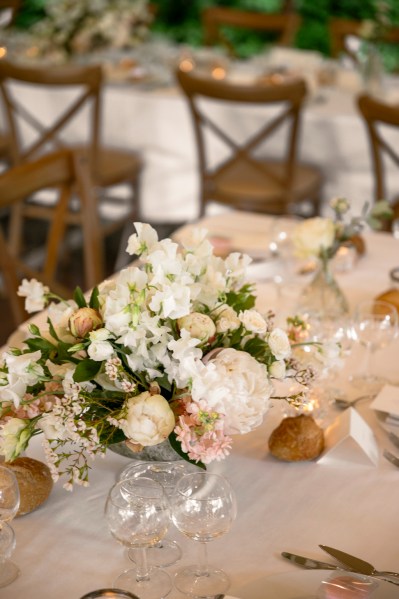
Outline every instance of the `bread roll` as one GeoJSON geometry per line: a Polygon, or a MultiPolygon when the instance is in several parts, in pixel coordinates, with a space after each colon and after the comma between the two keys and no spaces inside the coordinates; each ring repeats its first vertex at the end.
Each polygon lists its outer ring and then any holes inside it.
{"type": "Polygon", "coordinates": [[[282,460],[289,461],[311,460],[319,456],[324,448],[324,435],[322,430],[315,422],[311,416],[301,415],[294,417],[286,417],[272,433],[269,439],[269,447],[271,454],[282,460]]]}
{"type": "Polygon", "coordinates": [[[20,516],[31,512],[37,508],[46,501],[49,496],[52,489],[53,483],[50,471],[47,465],[37,460],[26,457],[20,457],[11,462],[2,464],[13,471],[16,476],[18,482],[20,493],[20,506],[16,516],[20,516]]]}

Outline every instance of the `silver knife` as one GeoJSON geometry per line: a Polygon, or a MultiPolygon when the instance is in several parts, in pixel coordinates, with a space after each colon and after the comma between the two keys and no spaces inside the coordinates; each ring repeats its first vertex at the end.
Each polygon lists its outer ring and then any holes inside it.
{"type": "Polygon", "coordinates": [[[282,552],[281,555],[290,561],[307,569],[342,570],[342,569],[349,570],[349,568],[346,568],[327,563],[310,558],[298,555],[288,552],[282,552]]]}
{"type": "Polygon", "coordinates": [[[344,552],[340,550],[323,545],[319,545],[320,548],[333,557],[339,562],[355,571],[355,572],[370,576],[384,576],[394,577],[399,579],[399,573],[386,571],[377,571],[373,565],[361,559],[344,552]]]}

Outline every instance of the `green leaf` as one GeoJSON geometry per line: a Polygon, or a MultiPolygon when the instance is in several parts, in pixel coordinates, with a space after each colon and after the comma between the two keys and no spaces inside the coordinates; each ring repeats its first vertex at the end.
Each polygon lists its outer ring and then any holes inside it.
{"type": "Polygon", "coordinates": [[[50,334],[55,340],[59,341],[59,338],[54,327],[50,318],[49,319],[48,317],[47,322],[49,326],[49,330],[50,334]]]}
{"type": "Polygon", "coordinates": [[[98,310],[100,306],[99,303],[99,292],[98,287],[94,287],[91,294],[89,302],[89,306],[94,309],[98,310]]]}
{"type": "Polygon", "coordinates": [[[188,462],[193,464],[198,467],[203,469],[206,470],[206,466],[201,462],[197,462],[189,459],[188,454],[182,451],[181,445],[179,441],[177,441],[176,436],[174,432],[172,432],[169,436],[169,441],[171,446],[175,452],[188,462]]]}
{"type": "Polygon", "coordinates": [[[87,303],[85,299],[84,295],[80,287],[76,287],[74,293],[73,297],[79,308],[87,307],[87,303]]]}
{"type": "Polygon", "coordinates": [[[55,346],[49,341],[40,337],[36,337],[34,338],[26,339],[24,343],[28,346],[31,351],[36,351],[38,350],[46,352],[50,352],[54,350],[55,346]]]}
{"type": "Polygon", "coordinates": [[[74,373],[73,378],[75,382],[82,382],[90,380],[94,378],[100,370],[102,362],[89,359],[84,360],[80,361],[76,368],[74,373]]]}

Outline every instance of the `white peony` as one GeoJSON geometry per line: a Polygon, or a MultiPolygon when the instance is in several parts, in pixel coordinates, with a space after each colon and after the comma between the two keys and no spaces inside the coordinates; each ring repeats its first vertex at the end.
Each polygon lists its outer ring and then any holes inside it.
{"type": "Polygon", "coordinates": [[[272,386],[269,381],[266,367],[247,353],[230,348],[226,348],[215,354],[215,358],[210,360],[197,375],[193,374],[191,393],[194,401],[206,400],[207,404],[217,412],[224,414],[224,431],[226,435],[243,434],[248,432],[260,425],[269,406],[269,400],[272,390],[272,386]]]}
{"type": "Polygon", "coordinates": [[[143,447],[156,445],[167,439],[169,435],[173,431],[175,424],[175,418],[167,400],[162,395],[152,395],[148,392],[144,392],[139,395],[134,397],[130,397],[127,401],[127,412],[125,422],[120,426],[128,440],[143,447]]]}
{"type": "Polygon", "coordinates": [[[318,257],[321,251],[331,248],[334,242],[335,236],[335,227],[334,223],[331,219],[318,217],[303,220],[297,225],[293,234],[293,241],[296,255],[300,258],[308,258],[314,256],[318,257]]]}
{"type": "Polygon", "coordinates": [[[240,321],[242,322],[246,330],[261,335],[266,333],[267,329],[267,323],[263,317],[257,310],[252,309],[250,310],[246,310],[240,313],[239,316],[240,321]]]}
{"type": "Polygon", "coordinates": [[[46,296],[49,292],[49,288],[45,286],[40,282],[35,279],[31,279],[29,282],[27,279],[23,279],[22,283],[19,287],[17,292],[18,296],[26,298],[25,303],[25,307],[28,313],[40,311],[44,309],[46,302],[46,296]]]}
{"type": "Polygon", "coordinates": [[[289,339],[285,331],[278,328],[274,328],[271,332],[267,340],[269,345],[270,349],[277,360],[283,360],[287,358],[291,355],[291,347],[289,339]]]}
{"type": "Polygon", "coordinates": [[[0,454],[4,456],[6,462],[14,459],[25,449],[28,443],[31,433],[26,430],[28,422],[19,418],[11,418],[1,425],[0,442],[0,454]]]}

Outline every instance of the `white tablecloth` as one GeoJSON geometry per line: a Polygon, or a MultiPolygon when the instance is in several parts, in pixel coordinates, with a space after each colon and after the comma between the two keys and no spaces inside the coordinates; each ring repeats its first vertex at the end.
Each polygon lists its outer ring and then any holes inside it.
{"type": "MultiPolygon", "coordinates": [[[[377,466],[356,464],[349,461],[328,465],[314,462],[282,463],[268,453],[267,441],[271,431],[283,417],[281,407],[273,407],[260,428],[250,434],[235,438],[232,453],[225,461],[209,465],[209,471],[223,474],[230,480],[238,498],[238,517],[229,533],[209,545],[210,562],[225,569],[232,578],[231,594],[246,599],[252,599],[239,591],[246,584],[271,574],[294,571],[296,567],[280,557],[282,551],[291,551],[329,561],[318,547],[319,543],[343,549],[371,561],[380,569],[399,570],[398,538],[399,470],[382,458],[377,466]]],[[[129,565],[124,550],[109,534],[103,512],[105,498],[119,471],[128,463],[127,459],[108,452],[104,460],[99,459],[93,464],[90,488],[76,488],[71,495],[56,484],[47,503],[34,512],[13,521],[18,544],[13,558],[22,571],[19,579],[9,587],[0,590],[0,596],[5,599],[77,599],[90,590],[111,585],[114,578],[129,565]]],[[[339,276],[339,282],[351,303],[373,296],[387,287],[389,268],[399,264],[398,242],[386,234],[369,234],[366,239],[368,251],[351,272],[339,276]]],[[[252,247],[263,243],[266,231],[270,230],[270,218],[241,214],[231,215],[205,222],[212,232],[232,235],[234,241],[252,238],[252,247]]],[[[398,363],[399,345],[398,339],[375,360],[377,369],[399,379],[398,363]]],[[[394,450],[385,431],[380,426],[375,415],[366,403],[358,407],[360,412],[373,429],[381,452],[384,447],[394,450]]],[[[173,529],[172,534],[184,547],[184,556],[179,565],[194,563],[196,555],[196,543],[187,541],[173,529]]],[[[258,284],[259,305],[262,310],[276,301],[272,284],[258,284]]],[[[40,443],[37,437],[27,453],[33,457],[41,457],[40,443]]],[[[356,366],[356,353],[348,360],[346,373],[356,366]]],[[[336,409],[330,408],[325,425],[338,415],[336,409]]],[[[392,586],[392,599],[399,596],[398,587],[392,586]]],[[[182,595],[172,590],[171,599],[177,599],[182,595]]],[[[173,575],[175,565],[167,570],[173,575]]],[[[346,371],[339,374],[342,381],[346,371]]]]}

